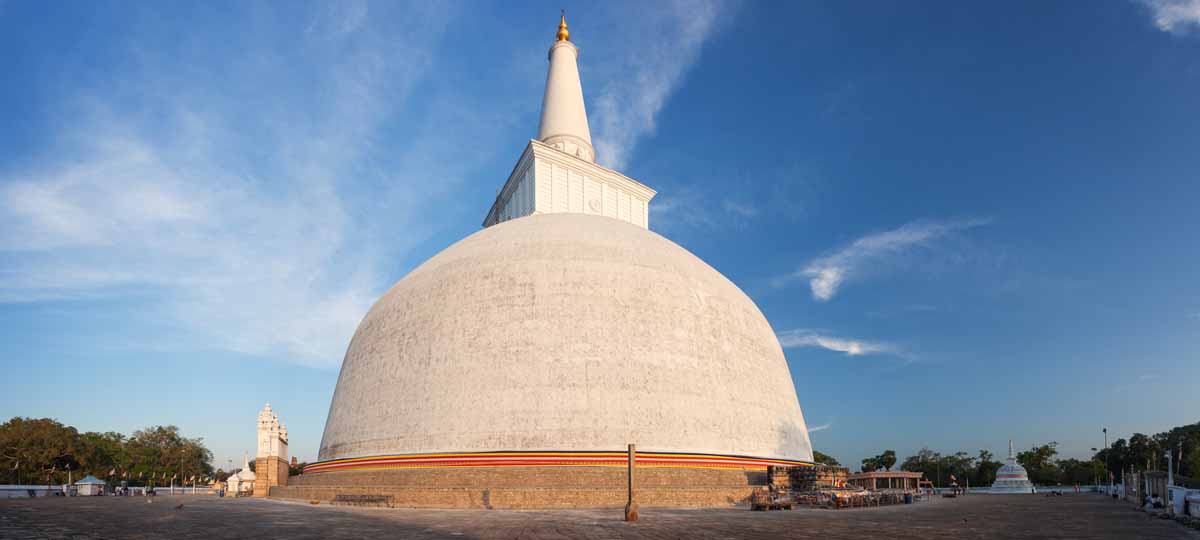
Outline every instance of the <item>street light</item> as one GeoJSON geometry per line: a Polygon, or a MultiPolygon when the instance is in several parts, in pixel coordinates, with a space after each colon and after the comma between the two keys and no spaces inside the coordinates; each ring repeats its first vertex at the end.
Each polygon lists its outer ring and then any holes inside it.
{"type": "Polygon", "coordinates": [[[1105,450],[1105,459],[1106,473],[1109,477],[1110,481],[1110,494],[1113,487],[1113,476],[1109,467],[1109,461],[1111,452],[1107,442],[1107,429],[1106,427],[1102,429],[1104,434],[1105,450]]]}

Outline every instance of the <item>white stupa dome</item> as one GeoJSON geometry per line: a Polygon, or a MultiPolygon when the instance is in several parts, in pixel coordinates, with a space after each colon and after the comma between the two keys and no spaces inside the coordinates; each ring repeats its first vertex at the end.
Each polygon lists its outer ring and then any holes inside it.
{"type": "Polygon", "coordinates": [[[1004,465],[999,468],[996,473],[996,478],[992,486],[990,491],[1001,493],[1007,492],[1028,493],[1035,488],[1028,477],[1027,470],[1017,462],[1012,449],[1012,443],[1010,440],[1009,445],[1009,455],[1004,465]]]}
{"type": "Polygon", "coordinates": [[[319,451],[320,460],[443,452],[542,451],[618,451],[633,442],[639,451],[686,452],[812,461],[810,441],[785,358],[773,330],[751,299],[721,274],[680,246],[642,227],[602,216],[563,213],[526,216],[486,228],[445,249],[403,278],[374,305],[358,327],[345,356],[319,451]]]}

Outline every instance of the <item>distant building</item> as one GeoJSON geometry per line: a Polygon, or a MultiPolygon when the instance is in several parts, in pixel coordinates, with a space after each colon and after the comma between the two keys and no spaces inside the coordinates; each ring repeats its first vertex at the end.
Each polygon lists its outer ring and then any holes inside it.
{"type": "Polygon", "coordinates": [[[849,476],[848,484],[870,491],[903,491],[907,492],[920,490],[920,481],[924,473],[904,471],[882,471],[861,472],[849,476]]]}
{"type": "Polygon", "coordinates": [[[101,495],[105,486],[105,482],[98,479],[91,475],[89,475],[84,478],[76,482],[77,492],[78,496],[86,496],[101,495]]]}

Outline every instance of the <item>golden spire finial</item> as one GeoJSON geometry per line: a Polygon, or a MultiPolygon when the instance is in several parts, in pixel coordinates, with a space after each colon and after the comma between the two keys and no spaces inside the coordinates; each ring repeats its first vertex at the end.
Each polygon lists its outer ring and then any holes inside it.
{"type": "Polygon", "coordinates": [[[565,20],[565,10],[562,10],[561,15],[559,27],[558,26],[557,39],[559,41],[569,41],[569,33],[567,24],[565,20]]]}

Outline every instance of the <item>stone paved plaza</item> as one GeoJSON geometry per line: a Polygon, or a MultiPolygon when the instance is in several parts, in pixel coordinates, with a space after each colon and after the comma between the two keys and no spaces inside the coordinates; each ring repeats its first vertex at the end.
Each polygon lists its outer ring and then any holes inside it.
{"type": "Polygon", "coordinates": [[[754,512],[744,509],[667,510],[644,509],[641,523],[622,523],[620,510],[520,511],[389,509],[332,507],[270,500],[164,496],[153,499],[112,497],[90,498],[0,499],[0,538],[9,539],[315,539],[410,538],[585,539],[721,539],[734,538],[851,539],[886,538],[893,539],[1200,539],[1200,534],[1169,520],[1154,519],[1126,505],[1090,493],[1057,497],[1014,495],[978,495],[957,499],[943,499],[915,505],[835,511],[810,509],[773,512],[754,512]]]}

